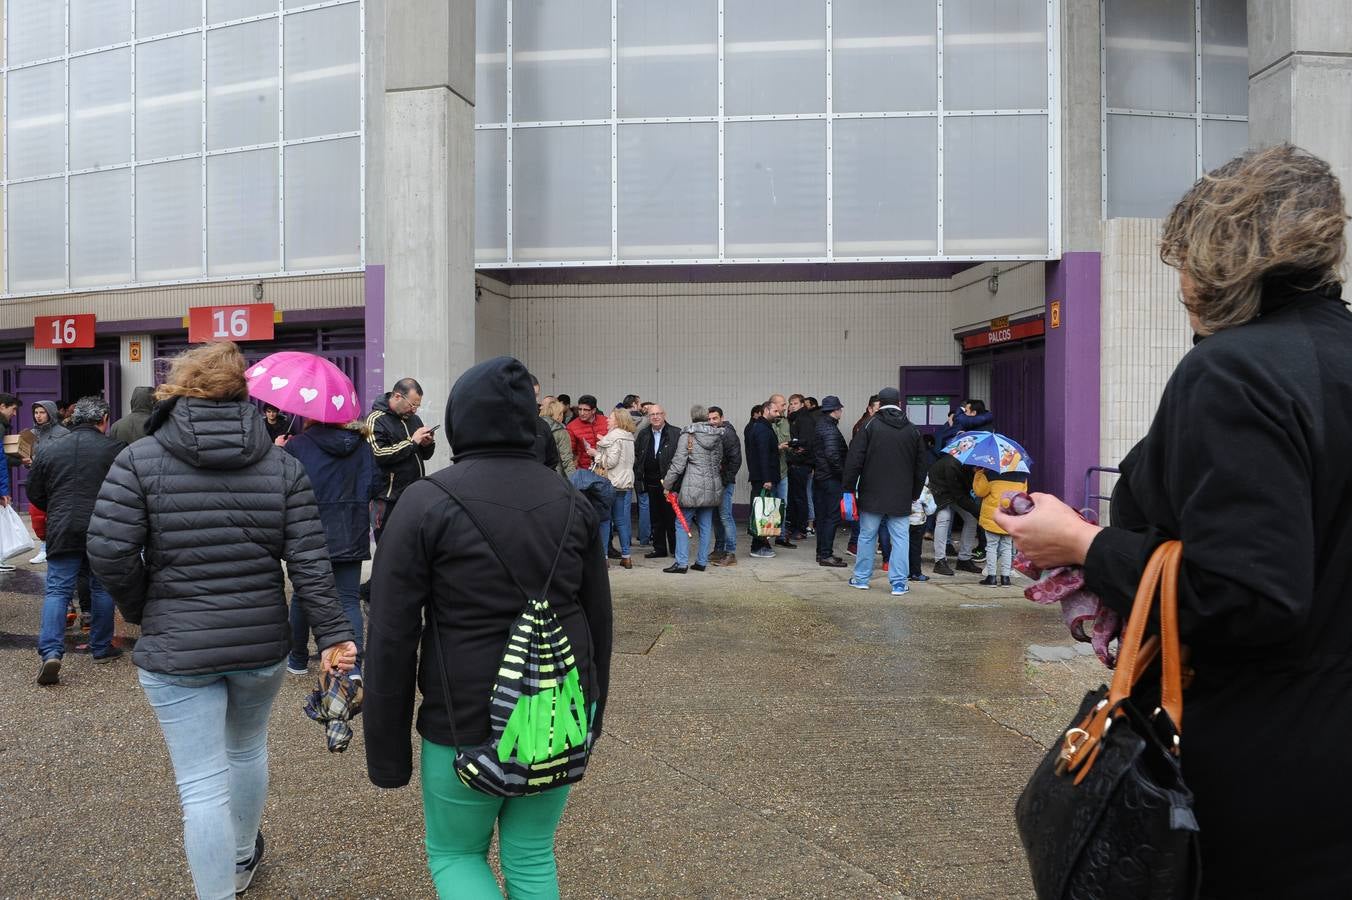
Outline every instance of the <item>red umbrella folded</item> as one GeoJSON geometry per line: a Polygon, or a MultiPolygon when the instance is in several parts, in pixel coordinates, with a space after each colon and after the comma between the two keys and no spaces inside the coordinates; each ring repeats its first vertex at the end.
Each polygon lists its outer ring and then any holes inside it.
{"type": "Polygon", "coordinates": [[[673,508],[677,522],[681,525],[688,537],[691,533],[688,522],[680,506],[678,496],[672,492],[666,492],[666,499],[673,508]]]}

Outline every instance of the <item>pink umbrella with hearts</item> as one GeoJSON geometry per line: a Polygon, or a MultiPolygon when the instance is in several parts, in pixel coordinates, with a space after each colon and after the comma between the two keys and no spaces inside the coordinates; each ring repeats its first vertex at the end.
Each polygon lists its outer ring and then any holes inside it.
{"type": "Polygon", "coordinates": [[[283,351],[271,355],[245,370],[250,397],[273,405],[282,411],[328,424],[345,424],[360,417],[362,412],[355,389],[346,375],[331,362],[313,354],[293,351],[283,351]]]}

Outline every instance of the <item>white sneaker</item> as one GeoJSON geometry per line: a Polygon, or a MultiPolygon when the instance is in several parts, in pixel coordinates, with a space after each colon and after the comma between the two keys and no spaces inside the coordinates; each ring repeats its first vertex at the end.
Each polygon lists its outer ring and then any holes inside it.
{"type": "Polygon", "coordinates": [[[15,566],[5,563],[0,563],[0,573],[7,573],[15,571],[15,566]]]}
{"type": "Polygon", "coordinates": [[[37,555],[32,558],[28,561],[31,564],[38,564],[45,563],[47,559],[47,555],[45,549],[39,551],[37,555]]]}

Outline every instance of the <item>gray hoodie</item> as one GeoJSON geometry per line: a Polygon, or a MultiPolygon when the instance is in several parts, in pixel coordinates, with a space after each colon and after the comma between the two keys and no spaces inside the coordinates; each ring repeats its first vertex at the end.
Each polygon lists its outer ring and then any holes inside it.
{"type": "Polygon", "coordinates": [[[154,404],[154,388],[145,386],[134,388],[130,403],[130,413],[116,422],[109,430],[109,436],[128,444],[146,436],[146,425],[154,404]]]}
{"type": "Polygon", "coordinates": [[[688,508],[717,507],[722,500],[723,484],[720,471],[723,447],[723,429],[700,421],[682,429],[671,465],[664,481],[665,489],[672,490],[677,480],[682,480],[678,498],[681,505],[688,508]]]}
{"type": "Polygon", "coordinates": [[[32,406],[40,406],[47,412],[48,418],[47,424],[40,426],[35,425],[32,429],[34,436],[34,457],[36,457],[37,449],[41,444],[70,433],[66,427],[60,424],[60,419],[56,404],[51,401],[39,401],[32,406]]]}

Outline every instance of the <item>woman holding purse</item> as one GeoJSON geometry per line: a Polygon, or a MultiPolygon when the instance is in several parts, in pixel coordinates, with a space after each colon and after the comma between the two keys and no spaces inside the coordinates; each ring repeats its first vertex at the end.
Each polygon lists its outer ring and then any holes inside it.
{"type": "Polygon", "coordinates": [[[632,569],[631,550],[631,510],[634,482],[635,444],[635,421],[626,408],[619,408],[611,412],[608,430],[589,451],[593,459],[592,471],[604,475],[611,483],[614,489],[610,519],[600,524],[602,546],[609,546],[611,529],[616,530],[619,538],[620,564],[622,568],[632,569]]]}
{"type": "Polygon", "coordinates": [[[1123,459],[1107,529],[1090,524],[1052,495],[1034,494],[1035,508],[1026,516],[995,514],[1021,551],[1039,566],[1084,565],[1086,587],[1125,617],[1149,557],[1166,540],[1182,540],[1177,619],[1194,677],[1186,691],[1179,757],[1200,828],[1202,895],[1209,898],[1352,897],[1352,872],[1345,860],[1352,843],[1352,784],[1346,777],[1345,748],[1352,736],[1352,538],[1345,506],[1352,480],[1343,456],[1352,442],[1352,317],[1341,297],[1340,271],[1345,259],[1345,201],[1338,180],[1325,162],[1287,144],[1247,154],[1202,177],[1175,207],[1165,224],[1160,257],[1180,272],[1181,292],[1197,344],[1177,365],[1146,437],[1123,459]]]}

